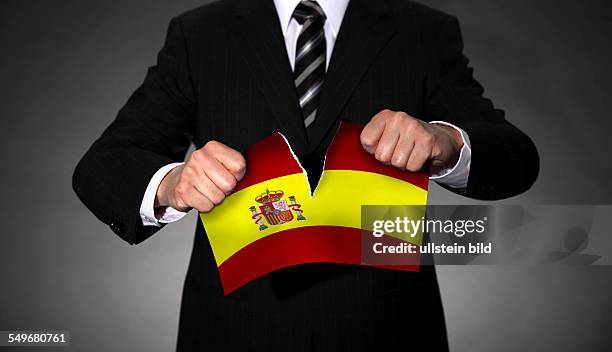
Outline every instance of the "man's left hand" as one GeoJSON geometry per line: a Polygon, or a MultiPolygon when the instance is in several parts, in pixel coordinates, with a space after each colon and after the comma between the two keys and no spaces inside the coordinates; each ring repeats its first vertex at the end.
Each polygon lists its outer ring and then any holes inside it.
{"type": "Polygon", "coordinates": [[[384,110],[374,116],[364,128],[360,137],[361,143],[364,149],[385,165],[392,165],[399,169],[415,172],[429,168],[429,173],[434,174],[439,170],[448,167],[452,167],[457,161],[464,143],[459,131],[452,127],[440,124],[431,124],[415,118],[403,112],[384,110]]]}

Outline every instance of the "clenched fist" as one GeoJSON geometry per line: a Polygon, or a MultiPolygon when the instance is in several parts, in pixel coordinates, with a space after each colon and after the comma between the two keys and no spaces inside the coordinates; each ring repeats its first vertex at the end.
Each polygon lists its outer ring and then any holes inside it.
{"type": "Polygon", "coordinates": [[[237,151],[217,141],[210,141],[203,147],[193,152],[190,158],[185,164],[178,166],[171,170],[161,182],[156,195],[156,206],[169,206],[180,211],[187,211],[194,208],[201,212],[207,212],[223,201],[226,196],[230,194],[237,184],[244,176],[246,168],[245,158],[237,151]]]}
{"type": "Polygon", "coordinates": [[[432,124],[422,121],[402,112],[396,112],[388,110],[383,110],[374,116],[364,128],[360,137],[361,143],[364,149],[385,165],[392,165],[399,169],[415,172],[428,168],[431,173],[435,173],[442,168],[452,166],[457,162],[463,143],[461,135],[457,130],[451,127],[439,124],[432,124]]]}

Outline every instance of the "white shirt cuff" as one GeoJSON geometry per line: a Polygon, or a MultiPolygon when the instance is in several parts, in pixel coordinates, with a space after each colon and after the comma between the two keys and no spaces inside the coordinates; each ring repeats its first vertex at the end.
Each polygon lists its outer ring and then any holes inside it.
{"type": "Polygon", "coordinates": [[[467,187],[469,176],[471,161],[471,146],[469,137],[465,131],[452,124],[442,121],[432,121],[431,124],[440,124],[451,127],[460,132],[463,142],[463,146],[461,149],[459,159],[453,167],[444,168],[435,174],[431,175],[429,179],[453,188],[463,188],[467,187]]]}
{"type": "Polygon", "coordinates": [[[178,220],[185,216],[188,213],[179,211],[171,207],[159,207],[155,209],[154,205],[157,192],[159,186],[164,177],[175,167],[184,163],[172,163],[160,168],[152,177],[148,185],[143,198],[140,209],[140,215],[144,226],[155,226],[160,227],[162,223],[170,223],[178,220]]]}

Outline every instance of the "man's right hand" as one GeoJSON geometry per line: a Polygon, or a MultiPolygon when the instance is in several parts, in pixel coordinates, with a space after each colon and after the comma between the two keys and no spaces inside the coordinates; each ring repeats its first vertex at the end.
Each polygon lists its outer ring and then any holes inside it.
{"type": "Polygon", "coordinates": [[[155,202],[155,207],[170,207],[184,212],[194,208],[201,212],[207,212],[223,201],[226,196],[230,194],[237,184],[244,176],[246,169],[246,162],[241,153],[217,141],[210,141],[203,147],[193,152],[188,161],[184,164],[176,167],[167,174],[158,187],[155,202]]]}

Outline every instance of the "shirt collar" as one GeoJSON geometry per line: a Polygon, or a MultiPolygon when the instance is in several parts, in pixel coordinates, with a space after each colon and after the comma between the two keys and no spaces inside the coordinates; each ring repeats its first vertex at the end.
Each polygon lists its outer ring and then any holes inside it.
{"type": "MultiPolygon", "coordinates": [[[[333,32],[334,37],[337,36],[343,17],[349,2],[349,0],[317,0],[317,2],[321,7],[325,13],[328,21],[333,32]]],[[[274,0],[274,2],[279,18],[283,34],[286,34],[295,8],[301,0],[274,0]]]]}

